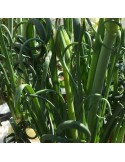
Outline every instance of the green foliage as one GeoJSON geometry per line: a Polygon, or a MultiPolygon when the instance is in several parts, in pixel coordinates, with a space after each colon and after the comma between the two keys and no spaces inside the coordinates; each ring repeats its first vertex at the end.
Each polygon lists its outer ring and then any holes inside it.
{"type": "Polygon", "coordinates": [[[125,128],[125,113],[124,109],[125,103],[124,99],[125,93],[125,40],[125,31],[121,24],[121,19],[106,19],[100,18],[96,29],[90,19],[65,18],[61,20],[57,19],[53,24],[51,19],[42,18],[20,19],[1,19],[0,30],[0,76],[1,80],[0,87],[1,98],[8,103],[13,119],[11,121],[14,131],[8,138],[13,137],[7,142],[30,142],[28,138],[24,132],[24,128],[30,127],[34,129],[38,138],[40,139],[40,142],[80,142],[84,143],[89,142],[124,142],[125,128]],[[62,93],[62,88],[65,92],[65,94],[62,93]]]}

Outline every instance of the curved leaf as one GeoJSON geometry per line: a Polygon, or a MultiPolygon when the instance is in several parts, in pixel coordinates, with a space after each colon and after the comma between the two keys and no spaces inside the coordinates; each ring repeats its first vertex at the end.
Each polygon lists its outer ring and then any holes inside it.
{"type": "Polygon", "coordinates": [[[56,134],[59,135],[66,129],[76,129],[80,131],[85,134],[88,142],[89,142],[91,138],[91,134],[88,128],[83,124],[77,121],[70,120],[66,120],[68,121],[65,121],[58,126],[56,130],[56,134]]]}

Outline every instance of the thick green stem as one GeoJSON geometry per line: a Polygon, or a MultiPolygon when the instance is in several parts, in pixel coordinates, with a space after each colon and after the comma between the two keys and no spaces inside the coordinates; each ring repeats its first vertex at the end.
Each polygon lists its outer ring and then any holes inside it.
{"type": "Polygon", "coordinates": [[[104,44],[108,47],[102,46],[101,51],[101,52],[98,62],[96,71],[93,85],[92,92],[93,93],[97,93],[101,94],[102,92],[104,80],[106,72],[107,67],[109,60],[111,52],[113,45],[114,42],[116,37],[116,33],[110,33],[106,31],[105,33],[104,42],[104,44]]]}
{"type": "Polygon", "coordinates": [[[91,94],[92,88],[93,83],[96,70],[99,57],[101,48],[101,43],[99,39],[99,36],[103,37],[104,33],[104,27],[103,25],[104,19],[101,18],[99,21],[98,29],[96,35],[94,47],[94,52],[92,56],[92,59],[89,72],[87,84],[87,89],[86,87],[87,91],[87,96],[89,96],[91,94]]]}
{"type": "MultiPolygon", "coordinates": [[[[115,66],[119,56],[121,47],[121,31],[118,32],[118,36],[117,39],[119,40],[116,40],[117,44],[116,42],[115,46],[119,46],[119,48],[115,50],[113,55],[112,56],[110,60],[111,64],[110,69],[109,67],[108,75],[106,83],[106,88],[104,96],[105,99],[108,99],[109,91],[110,91],[110,87],[113,76],[113,75],[115,76],[115,66]]],[[[101,112],[100,116],[104,116],[106,109],[107,104],[106,102],[102,102],[101,106],[102,108],[101,107],[102,112],[101,112]]],[[[96,136],[99,140],[100,136],[100,130],[103,124],[103,120],[101,120],[98,127],[98,132],[97,130],[98,138],[96,134],[96,136]]],[[[115,78],[114,79],[114,84],[115,82],[115,78]]],[[[116,79],[117,81],[117,76],[116,79]]]]}
{"type": "MultiPolygon", "coordinates": [[[[69,75],[66,70],[65,68],[63,71],[64,75],[64,79],[66,92],[67,100],[68,114],[69,120],[75,120],[76,121],[75,113],[74,108],[73,99],[72,92],[69,80],[69,75]]],[[[73,139],[77,139],[78,133],[77,135],[77,130],[73,130],[71,131],[72,137],[73,139]]]]}
{"type": "MultiPolygon", "coordinates": [[[[114,42],[115,42],[118,30],[118,25],[112,22],[107,22],[106,26],[106,30],[104,36],[103,44],[101,49],[100,54],[98,61],[98,63],[96,69],[94,80],[92,88],[92,94],[101,94],[102,96],[102,92],[105,78],[106,72],[110,57],[114,42]]],[[[88,115],[88,121],[89,127],[91,131],[93,138],[92,136],[92,141],[93,143],[96,135],[96,129],[98,125],[98,120],[96,116],[96,115],[98,111],[99,102],[100,98],[98,97],[93,100],[93,97],[90,101],[91,110],[90,111],[88,115]]]]}
{"type": "MultiPolygon", "coordinates": [[[[56,44],[57,42],[56,46],[58,47],[56,53],[57,51],[57,55],[62,62],[64,78],[65,88],[66,92],[67,102],[68,118],[70,120],[75,120],[76,122],[75,112],[74,108],[73,97],[70,81],[69,75],[64,64],[63,59],[64,55],[63,57],[62,54],[67,46],[71,43],[68,35],[66,31],[65,31],[62,27],[58,29],[56,37],[56,44]]],[[[69,70],[70,68],[71,53],[72,52],[71,49],[68,49],[65,53],[65,62],[68,68],[69,70]]],[[[78,135],[77,134],[77,130],[71,130],[71,135],[73,139],[77,139],[78,135]]]]}

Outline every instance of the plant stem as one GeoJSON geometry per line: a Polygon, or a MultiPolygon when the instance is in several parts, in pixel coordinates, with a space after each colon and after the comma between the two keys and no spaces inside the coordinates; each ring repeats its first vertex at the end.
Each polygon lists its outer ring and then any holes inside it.
{"type": "MultiPolygon", "coordinates": [[[[18,34],[21,35],[22,35],[22,30],[23,32],[22,27],[22,26],[21,24],[19,28],[18,26],[18,34]]],[[[18,24],[22,22],[22,18],[17,18],[17,22],[18,24]]]]}
{"type": "Polygon", "coordinates": [[[8,28],[10,32],[12,38],[13,36],[13,18],[8,18],[8,28]]]}
{"type": "MultiPolygon", "coordinates": [[[[68,114],[69,120],[75,120],[76,121],[75,113],[74,108],[73,99],[72,92],[69,80],[69,75],[66,70],[66,69],[63,70],[64,76],[64,80],[66,92],[67,100],[68,114]]],[[[77,135],[77,130],[71,130],[72,137],[73,139],[77,139],[78,133],[77,135]]]]}
{"type": "Polygon", "coordinates": [[[104,19],[100,19],[99,22],[98,29],[96,35],[94,47],[94,52],[92,56],[92,59],[89,72],[87,84],[87,89],[86,87],[87,91],[87,96],[89,96],[91,94],[92,88],[93,83],[96,70],[99,56],[100,55],[101,45],[100,41],[99,40],[99,36],[103,37],[104,31],[104,26],[102,25],[104,21],[104,19]]]}
{"type": "MultiPolygon", "coordinates": [[[[102,94],[103,86],[105,78],[105,76],[107,68],[109,61],[113,46],[114,42],[115,42],[118,30],[118,25],[113,22],[108,22],[107,21],[106,28],[104,36],[103,45],[101,49],[100,54],[98,61],[96,70],[93,84],[92,89],[92,94],[102,94]]],[[[90,106],[92,106],[91,110],[88,116],[88,124],[91,132],[93,136],[92,141],[93,143],[94,141],[96,132],[95,128],[96,130],[98,123],[96,115],[98,110],[99,97],[96,98],[91,100],[90,101],[90,106]]],[[[110,20],[112,21],[112,19],[110,20]]]]}
{"type": "Polygon", "coordinates": [[[1,27],[0,28],[0,42],[2,51],[6,59],[5,58],[6,62],[6,66],[10,75],[11,83],[13,91],[15,91],[15,79],[14,72],[10,59],[9,55],[7,51],[5,43],[3,37],[1,27]]]}

